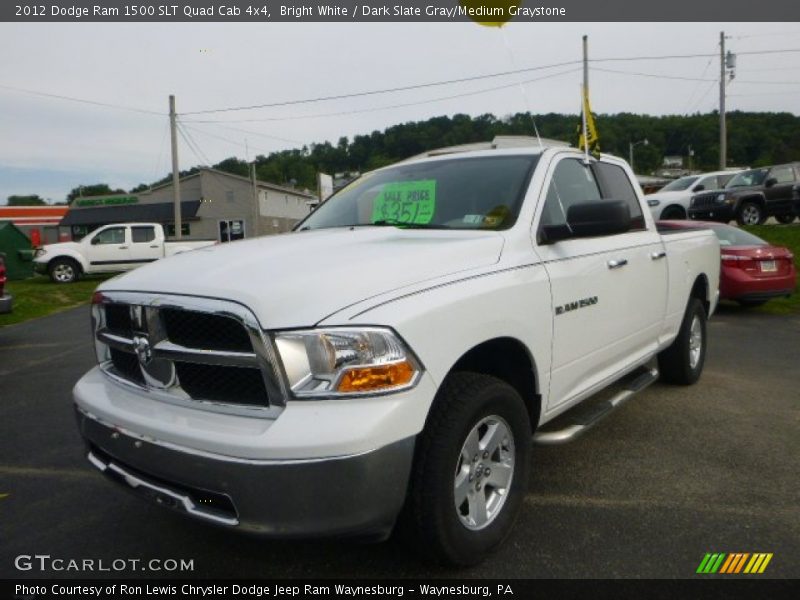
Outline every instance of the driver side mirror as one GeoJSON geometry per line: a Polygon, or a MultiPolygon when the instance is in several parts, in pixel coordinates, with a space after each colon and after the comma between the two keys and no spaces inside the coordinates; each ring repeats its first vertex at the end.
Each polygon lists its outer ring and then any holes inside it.
{"type": "Polygon", "coordinates": [[[96,237],[92,238],[90,244],[93,245],[98,245],[100,242],[99,236],[94,236],[96,237]]]}
{"type": "Polygon", "coordinates": [[[567,211],[567,225],[551,225],[542,227],[540,239],[542,243],[554,243],[568,238],[596,237],[624,233],[630,230],[631,224],[630,210],[627,201],[608,200],[576,204],[569,207],[567,211]]]}
{"type": "Polygon", "coordinates": [[[692,190],[696,192],[703,191],[706,189],[704,185],[703,184],[699,184],[692,190]]]}
{"type": "Polygon", "coordinates": [[[771,177],[766,180],[765,185],[765,186],[769,188],[777,184],[777,180],[775,177],[771,177]]]}

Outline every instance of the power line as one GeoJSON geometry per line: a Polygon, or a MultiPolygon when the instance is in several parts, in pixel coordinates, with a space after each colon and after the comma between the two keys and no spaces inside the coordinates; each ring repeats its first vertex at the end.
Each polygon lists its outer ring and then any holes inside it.
{"type": "MultiPolygon", "coordinates": [[[[492,92],[528,84],[547,79],[578,72],[579,68],[556,72],[540,77],[468,92],[433,98],[425,100],[360,109],[305,115],[296,115],[235,120],[183,120],[184,123],[212,124],[225,123],[240,123],[297,120],[343,116],[381,111],[385,110],[415,106],[461,98],[492,92]]],[[[249,131],[238,129],[245,133],[254,133],[249,131]]],[[[225,127],[229,129],[237,129],[225,127]]]]}
{"type": "Polygon", "coordinates": [[[449,85],[490,78],[501,77],[516,74],[578,64],[579,60],[569,61],[514,70],[441,81],[431,82],[398,87],[311,98],[285,101],[254,105],[222,108],[197,111],[183,112],[184,116],[188,115],[205,114],[221,112],[228,112],[269,108],[292,105],[313,103],[336,100],[413,90],[439,86],[449,85]]]}
{"type": "MultiPolygon", "coordinates": [[[[187,125],[184,123],[182,123],[182,127],[186,130],[188,135],[188,130],[191,130],[201,134],[218,140],[223,141],[238,147],[242,147],[246,145],[242,142],[237,141],[210,133],[199,128],[187,125]]],[[[251,148],[255,151],[262,153],[269,153],[262,149],[258,148],[251,148]]]]}
{"type": "Polygon", "coordinates": [[[183,124],[179,123],[177,125],[178,131],[182,138],[195,156],[201,163],[201,165],[210,166],[213,164],[204,153],[188,132],[183,124]]]}
{"type": "Polygon", "coordinates": [[[113,104],[55,94],[15,87],[3,84],[0,84],[0,88],[17,92],[43,97],[68,101],[92,105],[138,113],[161,116],[166,116],[166,113],[162,113],[155,111],[133,107],[113,104]]]}
{"type": "MultiPolygon", "coordinates": [[[[437,81],[398,87],[372,90],[342,94],[259,104],[184,112],[183,116],[192,115],[241,111],[321,102],[420,89],[512,75],[522,73],[578,64],[582,61],[565,61],[563,62],[492,73],[441,81],[437,81]]],[[[613,57],[590,59],[592,63],[630,61],[705,58],[717,55],[704,53],[701,54],[665,55],[613,57]]],[[[739,52],[738,55],[756,55],[800,52],[800,48],[768,50],[739,52]]]]}
{"type": "MultiPolygon", "coordinates": [[[[686,108],[683,112],[684,114],[688,114],[688,108],[692,106],[696,95],[701,89],[701,82],[697,82],[693,88],[687,99],[686,108]]],[[[713,58],[709,58],[700,76],[701,79],[704,79],[707,72],[713,61],[713,58]]]]}
{"type": "Polygon", "coordinates": [[[595,67],[591,72],[600,72],[635,76],[652,77],[662,79],[679,80],[683,81],[702,82],[707,82],[716,81],[718,80],[678,76],[674,76],[661,74],[627,71],[618,70],[595,67]]]}
{"type": "MultiPolygon", "coordinates": [[[[186,120],[182,120],[183,123],[188,124],[211,124],[217,127],[228,130],[262,137],[269,139],[286,142],[288,143],[302,145],[303,142],[296,140],[284,138],[272,135],[239,128],[224,126],[219,124],[227,121],[186,120]]],[[[234,123],[239,121],[230,121],[234,123]]],[[[274,119],[277,120],[285,120],[283,119],[274,119]]]]}
{"type": "MultiPolygon", "coordinates": [[[[655,73],[649,73],[628,71],[600,68],[594,68],[593,71],[627,75],[636,76],[650,77],[662,79],[690,81],[707,82],[718,82],[718,79],[704,79],[678,76],[674,76],[655,73]]],[[[800,85],[800,82],[792,81],[763,81],[765,80],[752,81],[735,79],[734,82],[740,84],[778,85],[800,85]]]]}

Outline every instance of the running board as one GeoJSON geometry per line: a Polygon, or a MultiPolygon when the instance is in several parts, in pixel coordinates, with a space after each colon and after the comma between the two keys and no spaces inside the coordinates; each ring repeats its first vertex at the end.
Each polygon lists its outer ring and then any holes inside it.
{"type": "Polygon", "coordinates": [[[554,423],[564,424],[563,428],[555,430],[540,430],[533,436],[533,443],[541,445],[555,445],[567,443],[577,438],[621,406],[628,400],[646,388],[658,379],[659,375],[657,368],[641,367],[619,381],[614,386],[622,386],[621,390],[608,399],[600,402],[590,403],[586,406],[578,405],[563,415],[556,418],[554,423]]]}

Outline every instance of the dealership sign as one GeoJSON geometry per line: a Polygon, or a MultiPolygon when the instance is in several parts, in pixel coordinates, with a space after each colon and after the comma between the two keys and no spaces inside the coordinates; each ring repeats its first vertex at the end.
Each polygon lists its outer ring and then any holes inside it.
{"type": "Polygon", "coordinates": [[[114,196],[112,197],[98,197],[82,198],[76,199],[74,204],[79,207],[111,206],[120,205],[134,204],[138,203],[138,196],[114,196]]]}

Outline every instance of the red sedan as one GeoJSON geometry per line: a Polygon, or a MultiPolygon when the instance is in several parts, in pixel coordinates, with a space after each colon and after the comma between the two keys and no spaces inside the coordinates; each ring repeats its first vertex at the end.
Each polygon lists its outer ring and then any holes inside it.
{"type": "Polygon", "coordinates": [[[758,306],[775,297],[788,297],[794,292],[796,285],[796,270],[793,259],[793,254],[785,247],[773,246],[760,238],[738,228],[720,223],[689,221],[659,221],[658,228],[664,231],[689,228],[711,228],[719,238],[721,258],[720,298],[734,300],[745,306],[758,306]]]}

